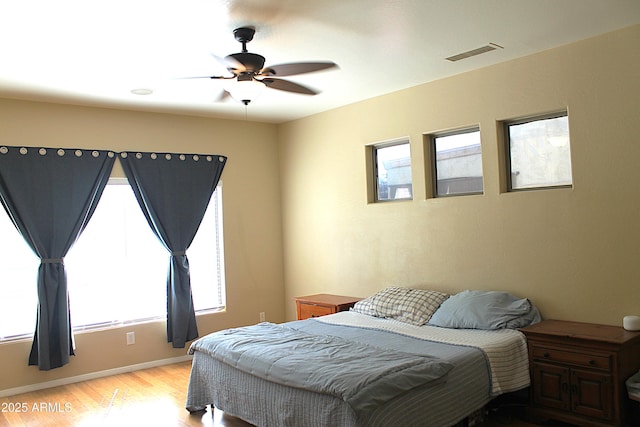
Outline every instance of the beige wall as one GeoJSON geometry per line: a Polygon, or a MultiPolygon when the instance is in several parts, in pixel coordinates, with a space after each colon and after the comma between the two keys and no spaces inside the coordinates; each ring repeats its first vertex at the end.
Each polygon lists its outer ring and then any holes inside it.
{"type": "MultiPolygon", "coordinates": [[[[258,322],[260,310],[266,312],[267,320],[279,322],[284,320],[281,226],[277,137],[276,125],[246,122],[90,108],[0,99],[0,145],[15,145],[145,151],[223,154],[229,158],[222,177],[227,305],[227,312],[197,316],[200,335],[219,329],[258,322]]],[[[13,388],[163,359],[185,356],[187,349],[173,349],[166,341],[166,322],[155,322],[111,330],[76,334],[77,350],[69,365],[47,372],[41,372],[27,365],[31,341],[0,343],[0,391],[13,388]],[[127,346],[125,335],[129,331],[136,331],[136,345],[127,346]]],[[[122,170],[117,161],[114,175],[122,175],[122,170]]]]}
{"type": "MultiPolygon", "coordinates": [[[[533,300],[545,317],[621,325],[624,314],[640,314],[640,119],[640,25],[621,31],[351,105],[280,126],[279,132],[283,205],[286,298],[322,291],[363,297],[390,285],[415,286],[455,292],[466,289],[506,290],[533,300]],[[574,188],[504,194],[501,190],[501,169],[497,121],[560,109],[569,110],[574,188]],[[478,124],[481,130],[485,192],[480,196],[427,199],[422,134],[478,124]],[[415,197],[413,201],[367,205],[365,158],[365,145],[406,136],[411,140],[415,197]]],[[[288,320],[295,316],[292,305],[286,305],[288,320]]]]}

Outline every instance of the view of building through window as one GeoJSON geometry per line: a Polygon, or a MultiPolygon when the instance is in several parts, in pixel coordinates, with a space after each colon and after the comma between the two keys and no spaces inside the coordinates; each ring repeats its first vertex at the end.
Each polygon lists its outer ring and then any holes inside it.
{"type": "Polygon", "coordinates": [[[403,199],[412,199],[413,195],[411,168],[410,145],[408,141],[405,142],[375,147],[374,149],[377,174],[376,178],[377,186],[377,201],[385,201],[403,199]]]}
{"type": "Polygon", "coordinates": [[[568,117],[566,113],[556,117],[544,117],[521,122],[507,123],[507,130],[508,144],[510,159],[510,189],[526,189],[547,187],[566,186],[572,185],[572,177],[568,117]]]}
{"type": "Polygon", "coordinates": [[[482,150],[479,129],[466,130],[434,136],[432,140],[434,145],[436,180],[436,196],[442,196],[462,194],[477,194],[483,192],[482,150]]]}

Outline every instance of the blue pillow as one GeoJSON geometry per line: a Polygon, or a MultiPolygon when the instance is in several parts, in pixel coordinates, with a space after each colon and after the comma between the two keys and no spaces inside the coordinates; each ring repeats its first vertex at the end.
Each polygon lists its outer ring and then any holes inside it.
{"type": "Polygon", "coordinates": [[[429,321],[428,325],[452,328],[469,329],[483,329],[487,330],[502,329],[514,329],[524,327],[530,324],[539,322],[541,318],[538,309],[527,299],[520,299],[506,292],[466,290],[450,297],[438,308],[429,321]]]}

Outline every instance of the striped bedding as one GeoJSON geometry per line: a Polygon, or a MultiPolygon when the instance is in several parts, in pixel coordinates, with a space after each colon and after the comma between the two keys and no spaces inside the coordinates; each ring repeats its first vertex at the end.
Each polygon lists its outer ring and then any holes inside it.
{"type": "Polygon", "coordinates": [[[481,349],[487,357],[490,365],[491,372],[492,394],[497,395],[522,389],[528,386],[530,382],[526,339],[521,332],[511,329],[487,330],[442,328],[431,326],[414,326],[398,321],[373,317],[354,312],[341,312],[331,316],[320,317],[316,320],[327,323],[383,330],[425,340],[449,344],[470,346],[481,349]]]}
{"type": "Polygon", "coordinates": [[[335,397],[273,383],[243,372],[198,351],[194,355],[186,405],[190,411],[199,410],[211,405],[257,426],[408,426],[441,427],[453,425],[486,405],[495,395],[528,386],[528,370],[524,379],[520,368],[512,369],[512,374],[508,373],[510,360],[527,368],[526,350],[521,361],[516,350],[514,355],[506,355],[520,345],[509,342],[523,340],[520,333],[506,334],[499,339],[493,334],[475,331],[479,334],[454,333],[458,338],[444,337],[436,330],[423,336],[415,330],[440,329],[441,328],[409,326],[397,321],[375,318],[353,312],[342,312],[334,315],[287,323],[292,327],[308,333],[333,335],[380,347],[401,349],[408,352],[427,353],[450,362],[455,366],[447,376],[446,382],[419,387],[382,405],[372,412],[366,421],[357,418],[347,403],[335,397]],[[477,345],[486,347],[488,351],[479,349],[477,345]],[[491,338],[477,337],[486,334],[491,338]]]}

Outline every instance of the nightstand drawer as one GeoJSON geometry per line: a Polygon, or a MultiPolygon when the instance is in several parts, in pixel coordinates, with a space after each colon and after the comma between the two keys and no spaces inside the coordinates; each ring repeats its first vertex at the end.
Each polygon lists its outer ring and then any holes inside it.
{"type": "Polygon", "coordinates": [[[331,314],[335,312],[333,307],[304,303],[300,303],[300,318],[305,319],[313,317],[317,317],[326,315],[331,314]]]}
{"type": "Polygon", "coordinates": [[[590,354],[555,348],[543,347],[532,345],[532,355],[534,359],[548,361],[564,363],[579,366],[608,371],[611,369],[611,357],[607,356],[590,354]]]}

